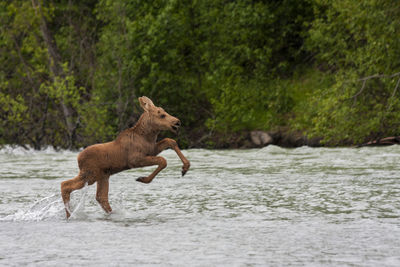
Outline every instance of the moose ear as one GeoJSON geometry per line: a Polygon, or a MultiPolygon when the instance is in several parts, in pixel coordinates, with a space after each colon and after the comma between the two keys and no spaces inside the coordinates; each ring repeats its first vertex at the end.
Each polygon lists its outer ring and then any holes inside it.
{"type": "Polygon", "coordinates": [[[151,101],[148,97],[144,96],[143,96],[138,98],[141,106],[145,111],[150,111],[148,110],[152,107],[154,107],[154,105],[152,101],[152,99],[151,101]]]}

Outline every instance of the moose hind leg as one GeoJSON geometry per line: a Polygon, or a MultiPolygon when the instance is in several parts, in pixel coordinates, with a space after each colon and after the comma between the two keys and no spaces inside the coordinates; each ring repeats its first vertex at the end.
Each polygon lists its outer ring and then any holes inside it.
{"type": "Polygon", "coordinates": [[[79,175],[72,179],[65,181],[61,183],[61,193],[65,208],[67,218],[69,218],[71,214],[70,213],[70,204],[69,206],[70,198],[70,194],[75,190],[83,188],[85,184],[85,181],[81,178],[80,173],[79,175]]]}
{"type": "Polygon", "coordinates": [[[109,183],[109,179],[108,177],[97,181],[97,186],[96,199],[106,213],[111,213],[112,209],[111,208],[108,199],[109,183]]]}

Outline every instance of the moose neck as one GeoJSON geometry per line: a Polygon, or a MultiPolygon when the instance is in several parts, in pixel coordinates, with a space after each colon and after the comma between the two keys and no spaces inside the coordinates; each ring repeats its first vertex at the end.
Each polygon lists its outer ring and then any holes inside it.
{"type": "Polygon", "coordinates": [[[146,112],[144,112],[140,117],[138,121],[134,127],[133,128],[136,133],[141,136],[150,141],[155,142],[160,131],[158,129],[154,129],[154,127],[151,122],[150,115],[146,112]]]}

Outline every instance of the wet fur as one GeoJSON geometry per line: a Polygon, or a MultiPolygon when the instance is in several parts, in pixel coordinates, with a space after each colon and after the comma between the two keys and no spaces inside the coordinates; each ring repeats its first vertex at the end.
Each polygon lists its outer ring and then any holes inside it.
{"type": "Polygon", "coordinates": [[[147,97],[140,97],[139,101],[142,107],[145,111],[141,116],[136,125],[120,133],[115,140],[107,143],[97,144],[88,147],[81,152],[78,156],[79,174],[74,178],[61,183],[61,192],[65,207],[67,218],[71,215],[69,203],[71,192],[82,188],[86,183],[91,185],[97,182],[97,186],[96,199],[105,211],[108,213],[112,211],[108,201],[109,177],[113,174],[129,169],[154,165],[158,165],[157,169],[148,176],[138,178],[137,181],[144,183],[150,183],[159,172],[167,166],[167,161],[162,157],[156,155],[168,148],[173,148],[183,163],[182,176],[186,173],[190,167],[190,163],[184,156],[177,145],[175,140],[167,138],[157,142],[157,136],[161,130],[170,130],[175,132],[180,125],[180,120],[166,113],[162,108],[154,106],[153,102],[147,97]]]}

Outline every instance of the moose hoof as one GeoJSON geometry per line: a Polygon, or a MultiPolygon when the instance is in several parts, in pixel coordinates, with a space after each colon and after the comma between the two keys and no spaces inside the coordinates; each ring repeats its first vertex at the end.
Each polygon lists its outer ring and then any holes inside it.
{"type": "Polygon", "coordinates": [[[187,170],[184,170],[183,168],[182,173],[182,177],[186,174],[187,170]]]}
{"type": "Polygon", "coordinates": [[[145,180],[145,179],[148,177],[140,177],[136,179],[136,181],[144,183],[150,183],[145,180]]]}

